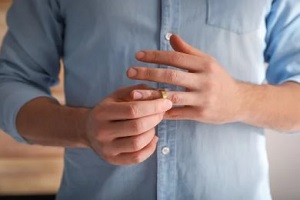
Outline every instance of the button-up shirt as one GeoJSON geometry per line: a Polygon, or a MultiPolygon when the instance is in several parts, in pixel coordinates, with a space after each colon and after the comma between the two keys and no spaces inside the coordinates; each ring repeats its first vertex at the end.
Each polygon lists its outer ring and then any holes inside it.
{"type": "MultiPolygon", "coordinates": [[[[25,141],[16,130],[15,121],[19,109],[27,102],[34,98],[45,96],[51,98],[49,88],[57,83],[62,58],[65,71],[65,89],[66,105],[76,107],[93,107],[119,87],[140,83],[126,78],[126,72],[129,67],[135,65],[145,65],[152,68],[174,68],[170,66],[139,63],[134,57],[135,52],[143,49],[172,50],[169,41],[171,33],[177,33],[190,44],[217,59],[221,66],[235,79],[256,84],[261,84],[267,81],[271,84],[278,84],[288,81],[300,82],[300,5],[298,0],[155,0],[148,1],[127,0],[15,0],[8,14],[8,24],[9,30],[5,37],[0,56],[0,126],[18,141],[25,141]]],[[[214,125],[190,121],[163,121],[158,125],[156,134],[159,138],[156,152],[148,159],[140,164],[129,166],[112,166],[90,149],[67,148],[65,152],[64,173],[57,199],[62,200],[155,200],[271,200],[264,129],[237,122],[221,125],[214,125]]],[[[153,87],[180,90],[184,89],[171,85],[156,83],[148,83],[153,87]]]]}

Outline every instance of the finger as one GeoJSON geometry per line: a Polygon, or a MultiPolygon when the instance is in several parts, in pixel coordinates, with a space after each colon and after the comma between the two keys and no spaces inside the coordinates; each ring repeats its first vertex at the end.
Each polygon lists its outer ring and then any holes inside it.
{"type": "Polygon", "coordinates": [[[183,69],[194,72],[199,72],[204,71],[204,70],[203,66],[206,65],[208,60],[204,57],[199,57],[180,52],[172,51],[168,51],[147,50],[143,51],[140,51],[136,53],[136,59],[143,62],[152,63],[163,65],[173,66],[178,68],[183,69]]]}
{"type": "Polygon", "coordinates": [[[167,69],[150,68],[142,67],[133,67],[135,68],[130,68],[127,73],[129,78],[137,80],[144,80],[162,83],[170,84],[191,89],[196,89],[197,85],[198,85],[197,81],[198,78],[196,74],[177,70],[167,69]]]}
{"type": "MultiPolygon", "coordinates": [[[[171,91],[166,91],[167,97],[171,102],[172,100],[173,105],[181,105],[188,106],[186,105],[193,106],[197,105],[199,104],[201,100],[198,97],[197,92],[191,92],[171,91]]],[[[139,93],[139,95],[134,95],[140,97],[139,99],[135,99],[138,100],[144,100],[157,99],[162,98],[162,94],[161,91],[157,90],[135,90],[131,93],[139,93]]]]}
{"type": "Polygon", "coordinates": [[[172,103],[170,100],[166,99],[159,99],[155,100],[145,101],[123,102],[113,102],[101,107],[98,112],[96,117],[100,120],[104,119],[113,121],[118,120],[122,120],[135,119],[143,117],[157,114],[165,112],[171,108],[172,107],[172,103]]]}
{"type": "Polygon", "coordinates": [[[131,153],[126,153],[120,154],[114,158],[114,163],[124,165],[129,165],[136,164],[140,163],[144,161],[148,158],[155,152],[157,143],[158,142],[158,138],[156,135],[149,144],[141,150],[137,152],[131,153]]]}
{"type": "Polygon", "coordinates": [[[148,145],[153,139],[155,135],[155,130],[153,127],[152,129],[136,136],[135,136],[120,138],[117,139],[112,142],[111,151],[113,153],[116,155],[120,154],[121,153],[130,153],[139,151],[148,145]]]}
{"type": "Polygon", "coordinates": [[[163,118],[163,114],[157,114],[149,116],[148,116],[136,119],[130,120],[115,121],[111,122],[108,124],[110,131],[109,130],[110,137],[114,139],[116,138],[120,138],[132,136],[136,136],[141,134],[152,129],[160,123],[163,118]]]}
{"type": "Polygon", "coordinates": [[[173,34],[170,39],[170,43],[173,49],[176,51],[192,55],[200,57],[207,57],[210,56],[193,47],[184,41],[179,35],[175,34],[173,34]]]}
{"type": "Polygon", "coordinates": [[[195,107],[185,106],[187,107],[182,107],[174,108],[169,111],[165,113],[164,118],[164,119],[171,120],[197,120],[198,117],[201,116],[199,113],[200,112],[199,109],[195,109],[195,107]]]}
{"type": "Polygon", "coordinates": [[[132,97],[130,95],[131,91],[135,89],[151,89],[151,87],[149,85],[145,84],[140,84],[131,86],[127,87],[124,87],[120,88],[111,95],[110,96],[107,100],[109,101],[113,99],[115,101],[131,101],[132,97]]]}
{"type": "MultiPolygon", "coordinates": [[[[147,88],[139,89],[138,88],[131,91],[129,97],[130,95],[130,101],[132,101],[140,99],[142,97],[138,96],[141,94],[137,93],[136,93],[132,91],[139,90],[156,90],[156,88],[150,87],[147,88]]],[[[153,99],[147,99],[150,100],[155,100],[153,99]]]]}

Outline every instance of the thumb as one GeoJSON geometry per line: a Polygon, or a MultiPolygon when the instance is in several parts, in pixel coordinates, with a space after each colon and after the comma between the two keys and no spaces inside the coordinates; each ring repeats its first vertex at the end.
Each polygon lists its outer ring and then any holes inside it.
{"type": "Polygon", "coordinates": [[[195,48],[190,45],[183,40],[179,35],[175,34],[173,34],[170,39],[170,43],[173,49],[176,51],[192,55],[199,56],[206,56],[206,54],[195,48]]]}

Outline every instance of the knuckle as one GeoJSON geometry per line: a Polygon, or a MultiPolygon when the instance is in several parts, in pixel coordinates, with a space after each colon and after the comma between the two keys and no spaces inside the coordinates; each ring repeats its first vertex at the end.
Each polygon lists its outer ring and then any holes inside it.
{"type": "Polygon", "coordinates": [[[205,62],[204,66],[204,70],[209,73],[212,73],[214,69],[215,65],[215,63],[209,59],[205,62]]]}
{"type": "Polygon", "coordinates": [[[175,82],[178,78],[178,72],[173,70],[168,70],[170,71],[166,71],[166,80],[170,82],[175,82]]]}
{"type": "Polygon", "coordinates": [[[173,94],[175,95],[172,95],[171,100],[174,104],[183,104],[184,102],[183,98],[177,94],[173,94]]]}
{"type": "Polygon", "coordinates": [[[154,77],[154,74],[152,70],[148,69],[144,69],[144,74],[146,78],[147,80],[147,78],[150,79],[154,77]]]}
{"type": "Polygon", "coordinates": [[[203,109],[202,107],[201,111],[205,111],[211,109],[214,105],[215,100],[215,96],[210,94],[207,94],[204,99],[205,99],[203,103],[203,109]]]}
{"type": "Polygon", "coordinates": [[[113,131],[109,128],[110,126],[106,124],[102,124],[100,129],[100,125],[99,127],[95,129],[95,138],[97,142],[102,144],[103,142],[103,144],[109,142],[113,137],[113,131]]]}
{"type": "Polygon", "coordinates": [[[127,113],[128,111],[128,116],[133,118],[137,116],[138,116],[138,108],[136,104],[133,104],[129,105],[127,113]]]}
{"type": "Polygon", "coordinates": [[[144,157],[143,157],[142,153],[138,152],[139,153],[133,153],[132,156],[132,162],[136,164],[139,163],[143,162],[144,161],[144,157]]]}
{"type": "Polygon", "coordinates": [[[213,91],[214,87],[214,85],[212,81],[206,81],[204,85],[206,91],[210,93],[211,92],[213,91]]]}
{"type": "Polygon", "coordinates": [[[210,83],[210,84],[206,86],[206,93],[204,97],[206,105],[207,106],[213,106],[216,101],[217,101],[219,97],[218,96],[218,92],[219,94],[218,90],[214,84],[215,83],[210,83]]]}
{"type": "Polygon", "coordinates": [[[96,134],[95,140],[96,138],[96,141],[100,144],[104,143],[105,140],[102,134],[98,132],[96,134]]]}
{"type": "Polygon", "coordinates": [[[101,144],[106,143],[104,142],[108,139],[107,138],[106,134],[99,130],[97,132],[96,130],[95,138],[98,143],[101,144]]]}
{"type": "Polygon", "coordinates": [[[206,119],[207,117],[207,112],[208,114],[207,109],[201,108],[200,108],[197,110],[198,116],[200,119],[206,119]]]}
{"type": "Polygon", "coordinates": [[[210,93],[215,91],[214,90],[216,89],[216,83],[212,75],[208,74],[207,73],[205,79],[206,79],[203,84],[204,89],[208,92],[210,93]]]}
{"type": "Polygon", "coordinates": [[[142,149],[143,147],[143,141],[138,137],[134,137],[132,140],[131,144],[132,148],[134,151],[138,151],[142,149]]]}
{"type": "Polygon", "coordinates": [[[131,125],[131,128],[133,132],[138,133],[141,131],[142,131],[142,130],[144,126],[142,121],[140,120],[138,121],[133,121],[131,125]]]}
{"type": "Polygon", "coordinates": [[[103,148],[100,148],[100,154],[102,158],[106,161],[107,161],[111,160],[113,156],[112,155],[111,150],[110,152],[109,148],[105,147],[101,147],[103,148]]]}
{"type": "Polygon", "coordinates": [[[170,56],[170,61],[173,63],[182,63],[180,62],[184,59],[183,58],[180,54],[175,52],[175,53],[170,56]]]}

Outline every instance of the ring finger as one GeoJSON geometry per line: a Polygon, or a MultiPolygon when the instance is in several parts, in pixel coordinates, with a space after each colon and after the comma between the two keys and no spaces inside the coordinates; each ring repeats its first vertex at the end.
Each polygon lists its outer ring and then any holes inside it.
{"type": "MultiPolygon", "coordinates": [[[[166,98],[172,101],[173,105],[193,106],[198,105],[200,105],[199,104],[201,100],[198,96],[199,95],[196,94],[200,92],[189,92],[171,91],[167,91],[167,90],[163,92],[165,92],[166,98]]],[[[136,90],[132,91],[132,96],[136,98],[133,100],[150,100],[163,98],[163,94],[162,91],[158,90],[136,90]]]]}

